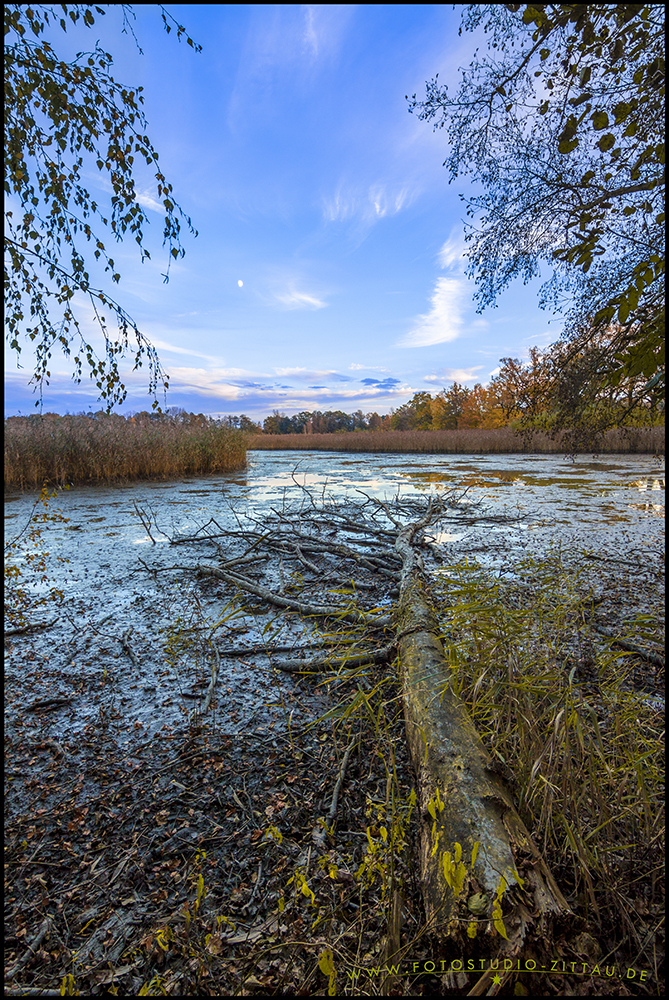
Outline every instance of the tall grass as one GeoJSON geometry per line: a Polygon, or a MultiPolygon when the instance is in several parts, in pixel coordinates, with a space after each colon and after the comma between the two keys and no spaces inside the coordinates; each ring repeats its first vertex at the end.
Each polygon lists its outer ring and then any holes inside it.
{"type": "Polygon", "coordinates": [[[5,488],[28,489],[41,486],[45,482],[60,485],[68,483],[81,484],[170,478],[178,476],[231,471],[246,467],[247,436],[202,417],[184,420],[124,419],[121,415],[106,415],[9,417],[5,422],[5,488]]]}
{"type": "MultiPolygon", "coordinates": [[[[588,624],[593,610],[590,584],[584,574],[556,550],[538,562],[528,558],[514,567],[517,577],[508,582],[466,560],[450,568],[435,588],[440,597],[452,683],[465,702],[487,747],[498,759],[509,764],[517,780],[521,814],[543,847],[564,894],[571,885],[571,896],[619,945],[632,946],[651,965],[654,934],[645,935],[655,918],[639,918],[634,908],[641,903],[647,916],[661,900],[664,865],[664,798],[663,745],[664,713],[658,703],[635,691],[633,657],[603,640],[595,647],[588,624]]],[[[617,635],[636,639],[642,628],[660,648],[665,634],[659,623],[662,598],[658,589],[657,604],[646,608],[647,614],[627,614],[627,624],[615,626],[617,635]]],[[[606,587],[611,593],[625,585],[609,577],[606,587]]]]}
{"type": "MultiPolygon", "coordinates": [[[[360,431],[330,434],[310,434],[256,435],[249,439],[249,448],[256,450],[284,450],[293,449],[356,452],[477,453],[571,453],[562,433],[554,439],[543,433],[537,433],[527,442],[510,427],[495,429],[475,429],[419,431],[360,431]]],[[[604,433],[597,447],[598,453],[641,453],[664,454],[665,438],[665,426],[649,428],[613,428],[604,433]]]]}

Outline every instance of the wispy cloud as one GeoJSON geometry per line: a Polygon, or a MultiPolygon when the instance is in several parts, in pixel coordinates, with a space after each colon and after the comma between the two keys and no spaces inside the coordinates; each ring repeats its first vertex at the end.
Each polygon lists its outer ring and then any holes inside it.
{"type": "Polygon", "coordinates": [[[147,191],[136,191],[136,199],[143,208],[154,211],[162,215],[164,215],[166,211],[164,206],[159,202],[147,191]]]}
{"type": "Polygon", "coordinates": [[[466,280],[464,276],[464,239],[460,230],[454,228],[448,238],[437,253],[439,267],[450,272],[450,277],[438,277],[430,302],[431,308],[429,312],[418,317],[413,328],[397,343],[398,347],[415,347],[428,346],[453,341],[460,335],[462,324],[462,309],[466,288],[466,280]]]}
{"type": "Polygon", "coordinates": [[[298,380],[311,382],[316,381],[322,381],[349,382],[352,378],[340,374],[334,370],[315,370],[302,367],[286,367],[274,369],[278,377],[290,377],[298,380]]]}
{"type": "Polygon", "coordinates": [[[456,270],[461,272],[464,270],[465,252],[466,245],[464,240],[464,236],[460,230],[454,229],[437,254],[437,258],[439,265],[442,269],[456,270]]]}
{"type": "Polygon", "coordinates": [[[474,366],[467,368],[446,368],[442,369],[436,374],[427,375],[423,377],[423,381],[443,384],[445,381],[462,383],[479,381],[480,377],[477,373],[481,371],[484,366],[474,366]]]}
{"type": "Polygon", "coordinates": [[[312,295],[305,292],[301,292],[295,289],[291,289],[286,292],[275,294],[276,301],[280,303],[288,309],[299,309],[303,308],[318,309],[325,308],[327,303],[315,295],[312,295]]]}
{"type": "Polygon", "coordinates": [[[236,79],[228,107],[228,123],[234,129],[262,116],[273,117],[281,113],[275,105],[286,83],[301,93],[313,86],[322,69],[336,61],[344,41],[355,5],[329,5],[259,5],[250,8],[248,33],[242,47],[236,79]]]}
{"type": "Polygon", "coordinates": [[[454,278],[440,277],[437,282],[430,300],[431,308],[429,312],[418,317],[414,326],[405,337],[398,342],[397,347],[423,347],[453,341],[460,335],[462,324],[461,310],[465,292],[463,278],[454,278]]]}
{"type": "Polygon", "coordinates": [[[401,380],[390,377],[382,380],[371,378],[367,378],[360,380],[362,384],[372,387],[373,386],[377,388],[392,389],[397,385],[401,385],[401,380]]]}
{"type": "Polygon", "coordinates": [[[336,53],[339,49],[349,21],[356,5],[331,5],[301,5],[301,11],[303,18],[303,25],[302,38],[303,47],[313,62],[327,54],[331,56],[336,53]]]}
{"type": "Polygon", "coordinates": [[[263,380],[231,381],[223,375],[223,369],[214,370],[191,368],[178,368],[170,371],[170,394],[182,397],[184,393],[197,397],[216,399],[235,406],[238,411],[267,413],[268,409],[281,408],[288,411],[343,408],[347,409],[384,407],[397,404],[407,398],[414,390],[411,386],[396,379],[353,384],[351,379],[346,385],[330,377],[325,380],[330,384],[310,384],[297,387],[280,383],[275,380],[263,380]]]}
{"type": "Polygon", "coordinates": [[[368,226],[387,216],[395,215],[410,204],[413,199],[413,194],[407,186],[393,186],[379,182],[371,185],[364,189],[357,186],[346,186],[342,181],[333,195],[323,200],[323,216],[329,222],[353,220],[368,226]]]}
{"type": "Polygon", "coordinates": [[[150,339],[152,344],[157,350],[170,353],[183,355],[198,358],[220,364],[222,359],[211,355],[200,353],[194,350],[188,348],[178,347],[165,341],[152,336],[150,339]]]}

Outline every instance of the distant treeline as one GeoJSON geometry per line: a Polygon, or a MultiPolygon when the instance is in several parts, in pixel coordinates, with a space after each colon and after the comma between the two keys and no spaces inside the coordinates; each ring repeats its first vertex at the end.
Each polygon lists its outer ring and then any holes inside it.
{"type": "Polygon", "coordinates": [[[341,411],[303,411],[290,417],[276,410],[260,424],[243,415],[222,418],[230,426],[252,433],[277,434],[327,434],[362,431],[440,430],[470,428],[497,428],[507,426],[511,421],[511,413],[503,405],[505,400],[497,389],[476,385],[472,390],[455,382],[450,389],[444,389],[433,397],[430,392],[419,392],[407,403],[386,415],[381,415],[376,412],[365,413],[360,409],[352,413],[341,411]]]}
{"type": "Polygon", "coordinates": [[[172,412],[163,414],[143,412],[126,417],[101,411],[97,413],[61,416],[51,413],[21,417],[11,417],[5,420],[5,488],[40,488],[45,481],[54,484],[105,483],[233,471],[245,467],[248,436],[202,414],[197,415],[173,408],[172,412]]]}
{"type": "MultiPolygon", "coordinates": [[[[583,451],[590,452],[592,448],[574,448],[573,439],[566,439],[564,433],[552,435],[541,432],[524,435],[510,427],[491,429],[389,431],[358,431],[347,434],[259,434],[249,441],[249,448],[256,450],[287,450],[291,449],[354,452],[400,452],[437,454],[536,453],[570,453],[583,451]]],[[[650,428],[612,428],[600,434],[596,447],[597,453],[634,453],[665,454],[665,427],[659,426],[650,428]]]]}
{"type": "MultiPolygon", "coordinates": [[[[254,434],[277,435],[308,435],[362,432],[495,430],[517,426],[522,418],[527,418],[532,402],[532,393],[522,381],[528,382],[529,375],[518,362],[506,360],[506,364],[486,388],[478,383],[471,389],[456,383],[433,396],[429,391],[418,392],[405,404],[383,416],[375,412],[363,413],[360,409],[351,414],[340,411],[303,411],[292,416],[275,411],[260,424],[245,415],[221,418],[228,426],[254,434]]],[[[664,419],[664,414],[638,406],[630,418],[625,399],[600,399],[591,407],[593,422],[599,426],[616,426],[622,423],[634,427],[660,425],[664,419]]],[[[538,429],[555,429],[549,410],[538,413],[532,410],[532,417],[538,429]]]]}

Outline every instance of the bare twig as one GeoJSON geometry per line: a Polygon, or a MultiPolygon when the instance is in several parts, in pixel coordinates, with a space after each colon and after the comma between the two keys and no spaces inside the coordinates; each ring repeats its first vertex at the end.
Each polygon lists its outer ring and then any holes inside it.
{"type": "Polygon", "coordinates": [[[5,981],[11,981],[26,964],[35,953],[51,929],[52,921],[50,917],[46,917],[43,921],[35,936],[28,946],[22,956],[15,961],[13,965],[5,973],[5,981]]]}
{"type": "Polygon", "coordinates": [[[199,573],[204,576],[213,576],[224,580],[277,606],[298,611],[306,616],[336,617],[342,620],[378,626],[385,626],[390,624],[390,618],[386,616],[376,616],[367,613],[355,611],[347,611],[337,606],[311,604],[280,596],[235,573],[229,573],[214,567],[208,567],[201,564],[197,567],[199,573]]]}
{"type": "Polygon", "coordinates": [[[3,636],[8,637],[24,634],[30,632],[49,628],[56,624],[59,619],[57,618],[52,621],[39,624],[28,625],[14,629],[6,629],[3,636]]]}
{"type": "Polygon", "coordinates": [[[124,651],[130,658],[133,663],[136,667],[140,666],[139,660],[129,644],[130,637],[133,631],[133,627],[129,627],[119,640],[124,651]]]}
{"type": "Polygon", "coordinates": [[[597,632],[608,638],[615,644],[628,651],[638,655],[648,662],[663,668],[665,667],[665,658],[658,653],[644,648],[633,643],[623,638],[617,637],[614,633],[603,627],[593,624],[590,626],[597,632]]]}
{"type": "Polygon", "coordinates": [[[331,657],[319,658],[284,660],[274,661],[273,666],[285,672],[296,672],[302,670],[312,670],[325,668],[331,670],[340,667],[355,667],[370,664],[386,663],[391,657],[395,649],[395,644],[391,644],[378,650],[362,653],[356,656],[331,657]]]}
{"type": "Polygon", "coordinates": [[[204,701],[201,707],[194,709],[190,717],[190,723],[194,722],[196,717],[200,715],[204,715],[209,709],[217,681],[218,675],[220,668],[220,656],[217,647],[211,643],[214,655],[214,662],[212,666],[212,675],[204,701]]]}
{"type": "Polygon", "coordinates": [[[325,819],[325,825],[315,828],[313,832],[312,838],[318,847],[324,848],[326,832],[332,836],[334,822],[336,818],[339,797],[351,753],[358,744],[357,740],[349,744],[345,751],[333,793],[327,817],[325,819]]]}

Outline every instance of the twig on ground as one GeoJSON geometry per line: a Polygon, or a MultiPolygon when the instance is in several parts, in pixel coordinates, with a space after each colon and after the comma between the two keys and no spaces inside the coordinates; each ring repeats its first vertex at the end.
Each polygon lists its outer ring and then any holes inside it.
{"type": "Polygon", "coordinates": [[[133,631],[133,627],[129,627],[119,640],[124,651],[130,658],[133,663],[136,667],[140,666],[139,660],[129,644],[130,637],[133,631]]]}
{"type": "Polygon", "coordinates": [[[217,577],[243,589],[252,594],[277,606],[298,611],[306,616],[334,617],[338,619],[377,626],[385,626],[390,624],[390,618],[386,616],[378,617],[368,613],[355,611],[347,611],[341,607],[326,605],[315,605],[280,596],[236,573],[229,573],[214,567],[210,567],[199,564],[197,570],[200,575],[217,577]]]}
{"type": "Polygon", "coordinates": [[[359,741],[357,740],[350,743],[346,749],[339,772],[333,793],[328,813],[325,819],[325,825],[316,827],[313,832],[312,838],[318,847],[323,849],[325,845],[325,839],[326,833],[332,836],[333,826],[336,817],[340,792],[345,776],[350,756],[354,748],[358,745],[359,741]]]}
{"type": "Polygon", "coordinates": [[[28,945],[25,952],[14,963],[5,973],[5,980],[10,982],[27,963],[34,954],[51,929],[52,921],[50,917],[46,917],[43,921],[34,938],[28,945]]]}
{"type": "Polygon", "coordinates": [[[32,624],[13,629],[7,629],[3,632],[5,637],[9,637],[24,634],[30,632],[49,628],[55,625],[59,619],[57,618],[52,621],[39,624],[32,624]]]}
{"type": "Polygon", "coordinates": [[[284,660],[274,661],[272,665],[283,672],[296,672],[302,670],[315,670],[324,668],[330,670],[340,667],[355,667],[370,664],[386,663],[391,657],[395,649],[394,643],[377,650],[363,653],[356,656],[331,657],[319,658],[284,660]]]}
{"type": "Polygon", "coordinates": [[[652,663],[662,668],[665,668],[665,658],[658,653],[644,648],[633,643],[624,638],[618,637],[611,631],[599,625],[593,624],[590,626],[597,632],[610,639],[613,643],[630,652],[637,654],[648,662],[652,663]]]}

